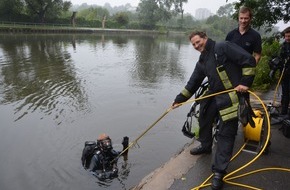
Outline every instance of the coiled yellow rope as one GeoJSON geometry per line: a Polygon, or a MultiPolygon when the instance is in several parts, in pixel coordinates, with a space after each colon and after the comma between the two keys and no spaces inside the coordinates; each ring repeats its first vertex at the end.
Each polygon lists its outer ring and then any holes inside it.
{"type": "MultiPolygon", "coordinates": [[[[260,190],[262,189],[251,186],[234,182],[232,181],[231,180],[239,178],[256,173],[260,172],[265,171],[273,170],[290,172],[290,168],[279,168],[275,167],[271,168],[264,168],[256,170],[243,174],[236,176],[232,176],[236,173],[242,170],[247,167],[251,164],[255,162],[262,154],[267,146],[270,136],[270,118],[266,107],[261,99],[254,93],[250,91],[247,91],[251,94],[257,98],[261,104],[264,110],[266,115],[267,125],[268,129],[266,130],[268,131],[267,134],[265,143],[263,147],[259,153],[251,160],[247,163],[241,167],[237,169],[226,175],[223,179],[224,182],[229,184],[237,186],[246,188],[249,189],[260,190]]],[[[211,183],[207,183],[209,180],[213,175],[212,173],[200,186],[190,189],[193,190],[197,190],[207,186],[211,185],[211,183]]],[[[232,157],[231,161],[238,156],[238,155],[244,147],[247,144],[245,143],[236,154],[232,157]]]]}

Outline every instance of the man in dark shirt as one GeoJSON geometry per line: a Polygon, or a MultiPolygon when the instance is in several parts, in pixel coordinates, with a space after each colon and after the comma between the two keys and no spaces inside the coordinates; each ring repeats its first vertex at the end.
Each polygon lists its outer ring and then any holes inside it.
{"type": "Polygon", "coordinates": [[[252,11],[250,8],[246,7],[241,7],[239,11],[239,16],[238,20],[239,24],[238,28],[236,28],[228,33],[225,40],[228,41],[235,43],[244,49],[252,55],[253,55],[256,61],[256,63],[258,63],[261,57],[262,46],[262,42],[260,34],[258,32],[251,28],[251,22],[253,15],[252,11]]]}

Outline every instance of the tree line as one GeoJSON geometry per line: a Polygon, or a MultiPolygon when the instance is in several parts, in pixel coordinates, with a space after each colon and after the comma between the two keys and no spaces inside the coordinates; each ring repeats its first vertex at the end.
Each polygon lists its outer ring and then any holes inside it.
{"type": "MultiPolygon", "coordinates": [[[[232,25],[232,20],[237,20],[237,15],[239,7],[243,5],[253,8],[254,14],[253,26],[258,28],[262,27],[270,30],[274,24],[281,20],[287,23],[290,18],[290,2],[283,0],[240,0],[232,4],[227,4],[219,8],[214,18],[210,17],[205,21],[201,22],[197,20],[190,14],[184,14],[184,7],[189,0],[141,0],[136,9],[129,4],[112,8],[108,2],[103,7],[101,6],[83,4],[76,9],[74,5],[70,1],[58,0],[0,0],[0,21],[21,22],[48,23],[72,24],[72,15],[75,15],[76,26],[101,27],[105,18],[107,28],[121,28],[144,29],[160,29],[164,28],[169,29],[173,28],[181,30],[185,30],[189,28],[199,27],[205,24],[215,22],[220,19],[221,24],[225,22],[225,18],[229,20],[228,24],[232,25]]],[[[205,26],[209,28],[214,26],[205,26]]]]}

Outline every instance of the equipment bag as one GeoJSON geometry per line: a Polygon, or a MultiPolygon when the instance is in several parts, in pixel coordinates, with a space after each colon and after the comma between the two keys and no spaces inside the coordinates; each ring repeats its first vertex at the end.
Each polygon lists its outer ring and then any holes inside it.
{"type": "Polygon", "coordinates": [[[182,131],[185,136],[189,138],[192,138],[196,136],[194,131],[193,133],[192,130],[192,125],[191,118],[188,117],[184,124],[182,128],[182,131]]]}
{"type": "Polygon", "coordinates": [[[196,117],[199,111],[200,110],[196,110],[196,106],[199,104],[196,102],[194,102],[191,107],[190,111],[187,115],[187,118],[182,128],[183,135],[189,138],[198,138],[199,134],[199,126],[193,122],[193,116],[196,117]]]}
{"type": "Polygon", "coordinates": [[[288,119],[284,120],[283,120],[281,129],[284,136],[288,138],[290,138],[290,120],[288,119]]]}
{"type": "MultiPolygon", "coordinates": [[[[187,118],[182,128],[183,135],[189,138],[194,138],[194,136],[197,140],[199,136],[199,125],[193,122],[193,116],[196,118],[198,118],[200,113],[199,106],[199,101],[195,101],[191,106],[189,113],[187,114],[187,118]]],[[[195,98],[198,98],[202,96],[208,89],[209,84],[207,80],[205,81],[204,81],[198,89],[195,94],[195,98]]]]}

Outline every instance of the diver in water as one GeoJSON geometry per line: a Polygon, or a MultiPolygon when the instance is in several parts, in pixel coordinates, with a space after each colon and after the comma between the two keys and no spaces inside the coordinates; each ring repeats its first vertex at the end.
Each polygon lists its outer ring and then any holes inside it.
{"type": "MultiPolygon", "coordinates": [[[[117,166],[118,158],[121,153],[121,151],[117,151],[113,149],[112,144],[112,142],[109,136],[105,134],[102,134],[98,137],[97,142],[93,141],[87,141],[85,142],[85,146],[82,153],[82,157],[81,159],[83,167],[93,173],[97,178],[102,179],[106,179],[113,178],[118,176],[118,168],[117,166]]],[[[124,136],[123,140],[122,145],[123,143],[123,149],[124,153],[122,155],[127,159],[128,150],[124,151],[128,146],[129,142],[129,138],[124,136]]]]}

